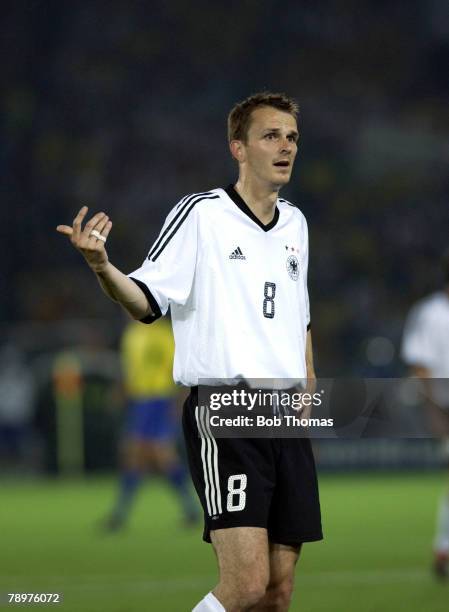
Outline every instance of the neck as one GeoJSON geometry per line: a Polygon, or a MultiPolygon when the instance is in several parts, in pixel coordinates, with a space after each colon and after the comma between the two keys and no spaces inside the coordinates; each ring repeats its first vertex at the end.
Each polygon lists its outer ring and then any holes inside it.
{"type": "Polygon", "coordinates": [[[264,224],[268,224],[273,220],[279,188],[274,186],[264,185],[246,179],[240,176],[235,186],[236,190],[257,218],[264,224]]]}

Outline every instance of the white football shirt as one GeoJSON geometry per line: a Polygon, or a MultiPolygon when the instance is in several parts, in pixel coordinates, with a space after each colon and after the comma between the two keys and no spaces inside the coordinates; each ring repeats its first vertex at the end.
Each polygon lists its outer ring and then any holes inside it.
{"type": "MultiPolygon", "coordinates": [[[[412,308],[405,324],[402,345],[402,359],[410,366],[421,366],[428,369],[432,378],[449,378],[449,296],[444,290],[432,294],[419,302],[412,308]]],[[[443,406],[449,406],[448,388],[446,383],[434,384],[434,397],[443,406]]]]}
{"type": "Polygon", "coordinates": [[[198,379],[208,379],[218,383],[242,379],[259,378],[304,379],[306,375],[305,355],[307,330],[310,324],[309,303],[307,287],[308,252],[308,232],[305,217],[296,207],[280,197],[277,201],[273,220],[265,226],[255,215],[231,185],[225,190],[220,188],[184,197],[170,212],[158,237],[142,266],[129,275],[145,292],[155,316],[144,319],[147,323],[153,322],[170,307],[175,341],[174,378],[176,383],[188,386],[198,385],[198,379]]]}

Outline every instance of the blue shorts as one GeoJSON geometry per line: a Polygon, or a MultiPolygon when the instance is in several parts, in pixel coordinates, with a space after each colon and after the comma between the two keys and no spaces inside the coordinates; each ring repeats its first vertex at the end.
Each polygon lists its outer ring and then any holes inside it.
{"type": "Polygon", "coordinates": [[[172,439],[176,433],[176,426],[172,400],[169,398],[157,398],[152,400],[145,399],[132,401],[129,403],[127,419],[125,427],[126,432],[129,436],[143,440],[166,441],[172,439]]]}
{"type": "Polygon", "coordinates": [[[22,445],[25,441],[28,430],[27,425],[14,425],[0,424],[0,451],[4,448],[9,452],[16,453],[20,452],[22,445]]]}

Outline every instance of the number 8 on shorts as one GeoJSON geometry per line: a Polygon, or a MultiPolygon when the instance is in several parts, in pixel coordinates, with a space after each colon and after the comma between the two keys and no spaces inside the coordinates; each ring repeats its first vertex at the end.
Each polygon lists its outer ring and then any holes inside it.
{"type": "Polygon", "coordinates": [[[240,511],[244,509],[246,504],[246,495],[245,491],[247,484],[247,474],[237,474],[229,476],[228,481],[227,510],[227,511],[232,512],[240,511]],[[236,503],[233,502],[237,496],[236,503]]]}

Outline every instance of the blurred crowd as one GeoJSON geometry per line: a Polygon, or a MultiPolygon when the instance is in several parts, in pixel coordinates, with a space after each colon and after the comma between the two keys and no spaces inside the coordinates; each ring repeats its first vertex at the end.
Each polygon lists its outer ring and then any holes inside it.
{"type": "Polygon", "coordinates": [[[48,325],[81,318],[101,319],[119,331],[122,315],[102,295],[79,256],[54,229],[57,224],[70,222],[81,205],[107,212],[115,223],[107,246],[112,260],[124,271],[131,271],[142,262],[169,209],[185,194],[229,184],[236,175],[226,144],[226,114],[234,102],[260,89],[283,90],[299,100],[301,141],[295,177],[283,196],[298,204],[308,218],[311,241],[309,277],[317,367],[320,376],[358,375],[393,376],[403,372],[397,353],[404,315],[418,297],[439,285],[438,256],[448,242],[449,83],[446,76],[449,57],[449,9],[445,0],[430,0],[286,2],[248,0],[190,4],[179,0],[163,3],[38,1],[10,3],[2,18],[1,123],[2,213],[1,338],[3,342],[30,320],[48,325]]]}

